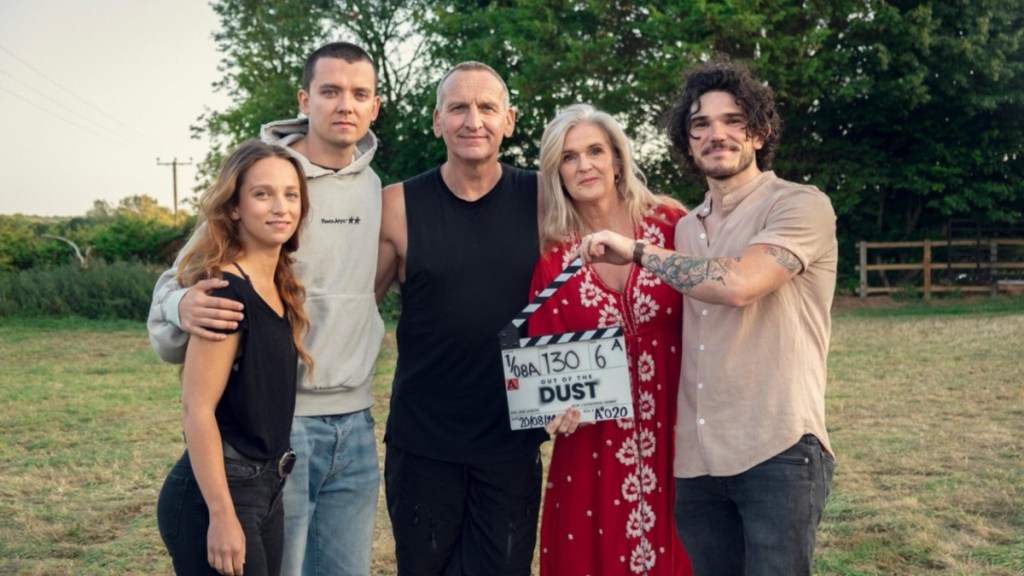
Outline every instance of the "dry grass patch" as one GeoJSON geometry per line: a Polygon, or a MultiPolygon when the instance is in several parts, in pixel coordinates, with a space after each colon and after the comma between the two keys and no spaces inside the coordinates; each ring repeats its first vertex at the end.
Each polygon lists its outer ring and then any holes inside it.
{"type": "MultiPolygon", "coordinates": [[[[1024,398],[1019,357],[1024,334],[1024,299],[1012,311],[999,313],[916,314],[839,312],[835,316],[828,402],[830,430],[839,458],[834,489],[821,531],[816,575],[1024,575],[1024,433],[1024,398]]],[[[70,574],[169,575],[170,564],[156,530],[155,503],[161,482],[182,449],[177,368],[161,363],[152,353],[142,324],[64,321],[22,321],[0,325],[0,460],[6,464],[0,487],[0,576],[70,574]]],[[[374,381],[378,442],[381,450],[395,356],[393,331],[389,331],[374,381]]],[[[372,575],[394,574],[392,537],[381,490],[372,575]]]]}
{"type": "Polygon", "coordinates": [[[1024,314],[1001,315],[860,317],[853,315],[837,315],[832,347],[828,405],[830,429],[839,458],[835,486],[822,532],[818,566],[820,574],[980,574],[1007,575],[1024,573],[1024,557],[1018,548],[1024,534],[1024,512],[1021,508],[1024,437],[1020,432],[1024,403],[1019,364],[1021,342],[1024,337],[1024,314]]]}

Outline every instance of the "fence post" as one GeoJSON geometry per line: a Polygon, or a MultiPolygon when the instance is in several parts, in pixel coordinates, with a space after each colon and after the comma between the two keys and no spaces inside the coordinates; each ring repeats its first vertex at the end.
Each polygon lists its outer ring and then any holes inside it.
{"type": "Polygon", "coordinates": [[[922,263],[923,283],[923,294],[925,300],[930,300],[932,290],[931,265],[932,255],[930,238],[923,241],[923,259],[922,263]]]}
{"type": "Polygon", "coordinates": [[[997,275],[998,253],[998,240],[994,239],[991,239],[989,248],[990,264],[990,296],[994,297],[998,295],[998,279],[997,275]]]}
{"type": "Polygon", "coordinates": [[[867,298],[867,242],[861,241],[856,243],[859,249],[859,274],[860,278],[859,291],[860,296],[863,300],[867,298]]]}

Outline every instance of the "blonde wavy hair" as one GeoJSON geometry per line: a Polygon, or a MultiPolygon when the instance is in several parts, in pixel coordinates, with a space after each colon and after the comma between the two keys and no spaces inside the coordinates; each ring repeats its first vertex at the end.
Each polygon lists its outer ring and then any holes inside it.
{"type": "Polygon", "coordinates": [[[295,168],[299,181],[301,205],[300,220],[295,232],[283,245],[274,275],[274,283],[284,304],[286,316],[290,323],[293,339],[299,356],[309,369],[308,374],[312,372],[313,360],[302,344],[302,336],[308,330],[309,320],[304,309],[305,289],[295,275],[293,253],[298,249],[300,234],[305,225],[309,209],[309,199],[307,182],[301,163],[283,147],[250,140],[239,145],[224,161],[215,182],[200,198],[198,223],[194,239],[189,243],[180,259],[176,274],[179,285],[190,286],[203,279],[222,277],[221,267],[235,261],[245,249],[239,235],[239,223],[231,218],[232,211],[238,206],[240,187],[247,171],[259,161],[268,158],[279,158],[287,161],[295,168]]]}
{"type": "Polygon", "coordinates": [[[588,104],[576,104],[563,109],[546,127],[540,143],[540,177],[544,211],[540,231],[540,243],[542,251],[553,244],[565,242],[581,231],[581,222],[572,201],[563,184],[559,171],[566,134],[574,127],[586,123],[599,127],[606,136],[621,176],[615,184],[618,195],[623,200],[634,224],[640,223],[643,217],[650,214],[657,208],[663,206],[679,209],[684,207],[676,200],[668,196],[655,194],[648,189],[644,175],[634,161],[630,142],[619,123],[609,114],[588,104]]]}

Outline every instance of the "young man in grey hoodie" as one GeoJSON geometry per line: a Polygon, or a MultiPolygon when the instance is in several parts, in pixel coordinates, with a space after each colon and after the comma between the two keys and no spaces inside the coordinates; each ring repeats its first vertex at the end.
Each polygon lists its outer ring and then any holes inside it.
{"type": "MultiPolygon", "coordinates": [[[[299,457],[284,489],[285,545],[282,574],[367,575],[369,571],[379,477],[373,418],[370,413],[373,368],[385,330],[374,299],[374,279],[381,212],[381,181],[369,165],[378,144],[369,124],[377,117],[380,101],[376,93],[376,67],[367,52],[351,43],[326,44],[308,56],[298,97],[299,108],[306,118],[273,122],[262,127],[262,141],[285,146],[302,164],[309,182],[310,217],[295,255],[297,275],[307,289],[305,307],[312,324],[303,342],[315,361],[312,376],[301,363],[298,372],[296,408],[290,444],[299,457]]],[[[181,363],[189,336],[219,340],[225,336],[212,330],[233,329],[244,313],[237,302],[208,296],[208,292],[227,283],[214,279],[202,281],[189,288],[178,286],[174,266],[157,281],[147,326],[154,349],[165,361],[181,363]]]]}

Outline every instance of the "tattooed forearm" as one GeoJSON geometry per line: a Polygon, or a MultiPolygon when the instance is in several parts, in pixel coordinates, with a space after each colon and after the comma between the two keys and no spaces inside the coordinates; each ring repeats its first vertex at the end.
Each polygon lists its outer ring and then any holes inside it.
{"type": "Polygon", "coordinates": [[[685,294],[706,282],[717,282],[723,284],[732,264],[740,259],[723,258],[711,259],[704,258],[700,259],[677,254],[673,254],[663,259],[655,254],[648,257],[646,267],[672,286],[677,290],[685,294]]]}
{"type": "Polygon", "coordinates": [[[776,262],[790,274],[796,274],[801,268],[801,263],[791,251],[775,246],[765,246],[765,252],[770,255],[776,258],[776,262]]]}

